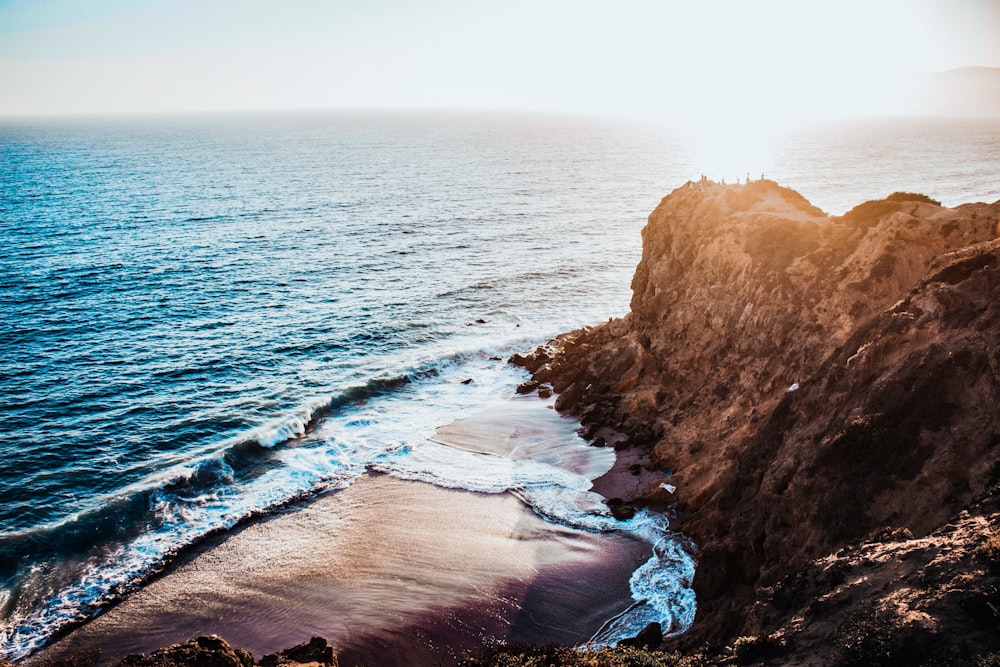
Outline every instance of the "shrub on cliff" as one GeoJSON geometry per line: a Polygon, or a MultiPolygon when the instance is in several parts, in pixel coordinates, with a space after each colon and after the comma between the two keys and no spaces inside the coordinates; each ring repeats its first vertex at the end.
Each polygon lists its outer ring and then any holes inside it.
{"type": "Polygon", "coordinates": [[[975,667],[1000,667],[1000,652],[995,652],[979,657],[975,664],[975,667]]]}
{"type": "Polygon", "coordinates": [[[886,201],[895,202],[903,202],[912,201],[932,204],[937,206],[941,206],[941,202],[931,198],[926,195],[919,193],[915,193],[898,191],[893,193],[886,198],[886,201]]]}
{"type": "Polygon", "coordinates": [[[853,226],[865,229],[873,227],[884,217],[903,209],[902,202],[885,200],[872,200],[861,203],[850,210],[841,217],[841,221],[853,226]]]}
{"type": "Polygon", "coordinates": [[[978,549],[979,556],[993,569],[1000,570],[1000,534],[994,534],[985,539],[978,549]]]}
{"type": "Polygon", "coordinates": [[[890,214],[904,209],[904,204],[910,202],[926,203],[941,206],[940,202],[920,193],[896,192],[883,199],[867,201],[855,206],[841,217],[842,221],[857,227],[866,229],[875,225],[884,217],[890,214]]]}
{"type": "Polygon", "coordinates": [[[785,648],[781,641],[775,637],[767,635],[740,636],[734,641],[732,649],[737,665],[749,665],[762,661],[767,662],[780,658],[784,653],[785,648]]]}
{"type": "Polygon", "coordinates": [[[875,605],[854,614],[841,630],[842,655],[837,667],[878,667],[884,665],[907,664],[898,662],[895,654],[899,648],[898,632],[900,628],[899,618],[886,606],[875,605]]]}
{"type": "Polygon", "coordinates": [[[709,664],[701,655],[683,656],[678,653],[667,653],[624,646],[587,650],[558,646],[515,645],[485,650],[477,655],[468,657],[461,663],[461,667],[702,667],[709,664]]]}

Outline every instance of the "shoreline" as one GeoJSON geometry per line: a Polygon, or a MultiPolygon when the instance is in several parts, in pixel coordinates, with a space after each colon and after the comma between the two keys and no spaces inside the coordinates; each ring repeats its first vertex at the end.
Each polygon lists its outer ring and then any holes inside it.
{"type": "MultiPolygon", "coordinates": [[[[652,553],[648,543],[624,533],[589,533],[545,521],[513,493],[490,494],[442,488],[371,471],[345,489],[321,495],[206,540],[139,589],[31,656],[28,665],[100,647],[103,665],[137,651],[145,653],[201,635],[216,634],[260,657],[318,635],[327,638],[344,664],[415,665],[414,660],[447,664],[492,642],[584,643],[608,620],[633,604],[628,579],[652,553]]],[[[523,402],[508,401],[483,411],[485,432],[514,443],[536,438],[566,439],[559,430],[578,425],[533,398],[523,402]],[[560,421],[537,418],[550,414],[560,421]]],[[[461,421],[475,432],[476,418],[461,421]]]]}

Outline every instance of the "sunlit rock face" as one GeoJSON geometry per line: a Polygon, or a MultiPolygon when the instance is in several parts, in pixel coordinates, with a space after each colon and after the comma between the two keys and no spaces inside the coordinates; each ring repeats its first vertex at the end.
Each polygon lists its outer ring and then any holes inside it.
{"type": "Polygon", "coordinates": [[[700,611],[690,640],[738,633],[754,589],[772,584],[796,567],[884,526],[905,527],[917,535],[929,533],[997,481],[1000,470],[1000,242],[996,241],[1000,203],[943,208],[925,196],[899,193],[884,200],[864,202],[841,217],[829,217],[793,191],[763,180],[730,187],[708,181],[686,183],[660,202],[643,231],[643,255],[634,275],[631,311],[625,318],[565,335],[545,354],[526,360],[537,381],[551,383],[560,396],[556,407],[580,415],[584,425],[613,427],[627,433],[633,446],[649,449],[649,467],[671,474],[669,491],[661,481],[652,484],[640,500],[664,507],[674,502],[687,518],[682,527],[702,548],[695,582],[700,611]]]}

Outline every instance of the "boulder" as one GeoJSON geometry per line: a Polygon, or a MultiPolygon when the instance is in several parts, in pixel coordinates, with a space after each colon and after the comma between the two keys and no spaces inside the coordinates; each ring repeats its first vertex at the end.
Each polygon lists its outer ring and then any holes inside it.
{"type": "Polygon", "coordinates": [[[250,653],[242,649],[234,649],[223,639],[216,635],[209,635],[157,650],[149,655],[135,654],[127,656],[118,663],[118,667],[254,667],[255,661],[250,653]]]}
{"type": "Polygon", "coordinates": [[[662,629],[660,623],[656,622],[652,622],[637,634],[634,638],[630,638],[623,640],[618,643],[619,646],[630,646],[645,649],[654,649],[659,648],[663,641],[662,629]]]}
{"type": "Polygon", "coordinates": [[[309,641],[273,654],[264,655],[260,662],[261,667],[337,667],[338,663],[337,657],[324,638],[314,637],[309,641]]]}

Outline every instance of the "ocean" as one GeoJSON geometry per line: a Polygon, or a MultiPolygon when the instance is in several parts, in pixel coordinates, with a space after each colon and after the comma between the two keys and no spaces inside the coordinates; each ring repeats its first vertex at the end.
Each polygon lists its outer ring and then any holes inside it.
{"type": "MultiPolygon", "coordinates": [[[[587,473],[548,461],[503,461],[430,443],[435,429],[511,395],[525,375],[505,362],[556,334],[626,313],[645,218],[662,197],[691,178],[723,176],[683,132],[592,120],[537,116],[424,113],[302,113],[27,120],[0,122],[0,394],[2,401],[0,489],[0,656],[19,661],[59,633],[139,587],[188,547],[244,521],[350,485],[369,469],[449,488],[491,493],[511,491],[548,521],[587,532],[629,530],[654,544],[653,557],[632,576],[636,607],[603,630],[602,641],[614,641],[657,619],[676,632],[689,626],[697,607],[689,583],[695,563],[661,517],[645,512],[623,525],[597,512],[587,473]]],[[[948,205],[1000,199],[1000,120],[885,119],[802,128],[784,133],[746,167],[756,178],[761,171],[833,215],[898,190],[922,192],[948,205]]]]}

